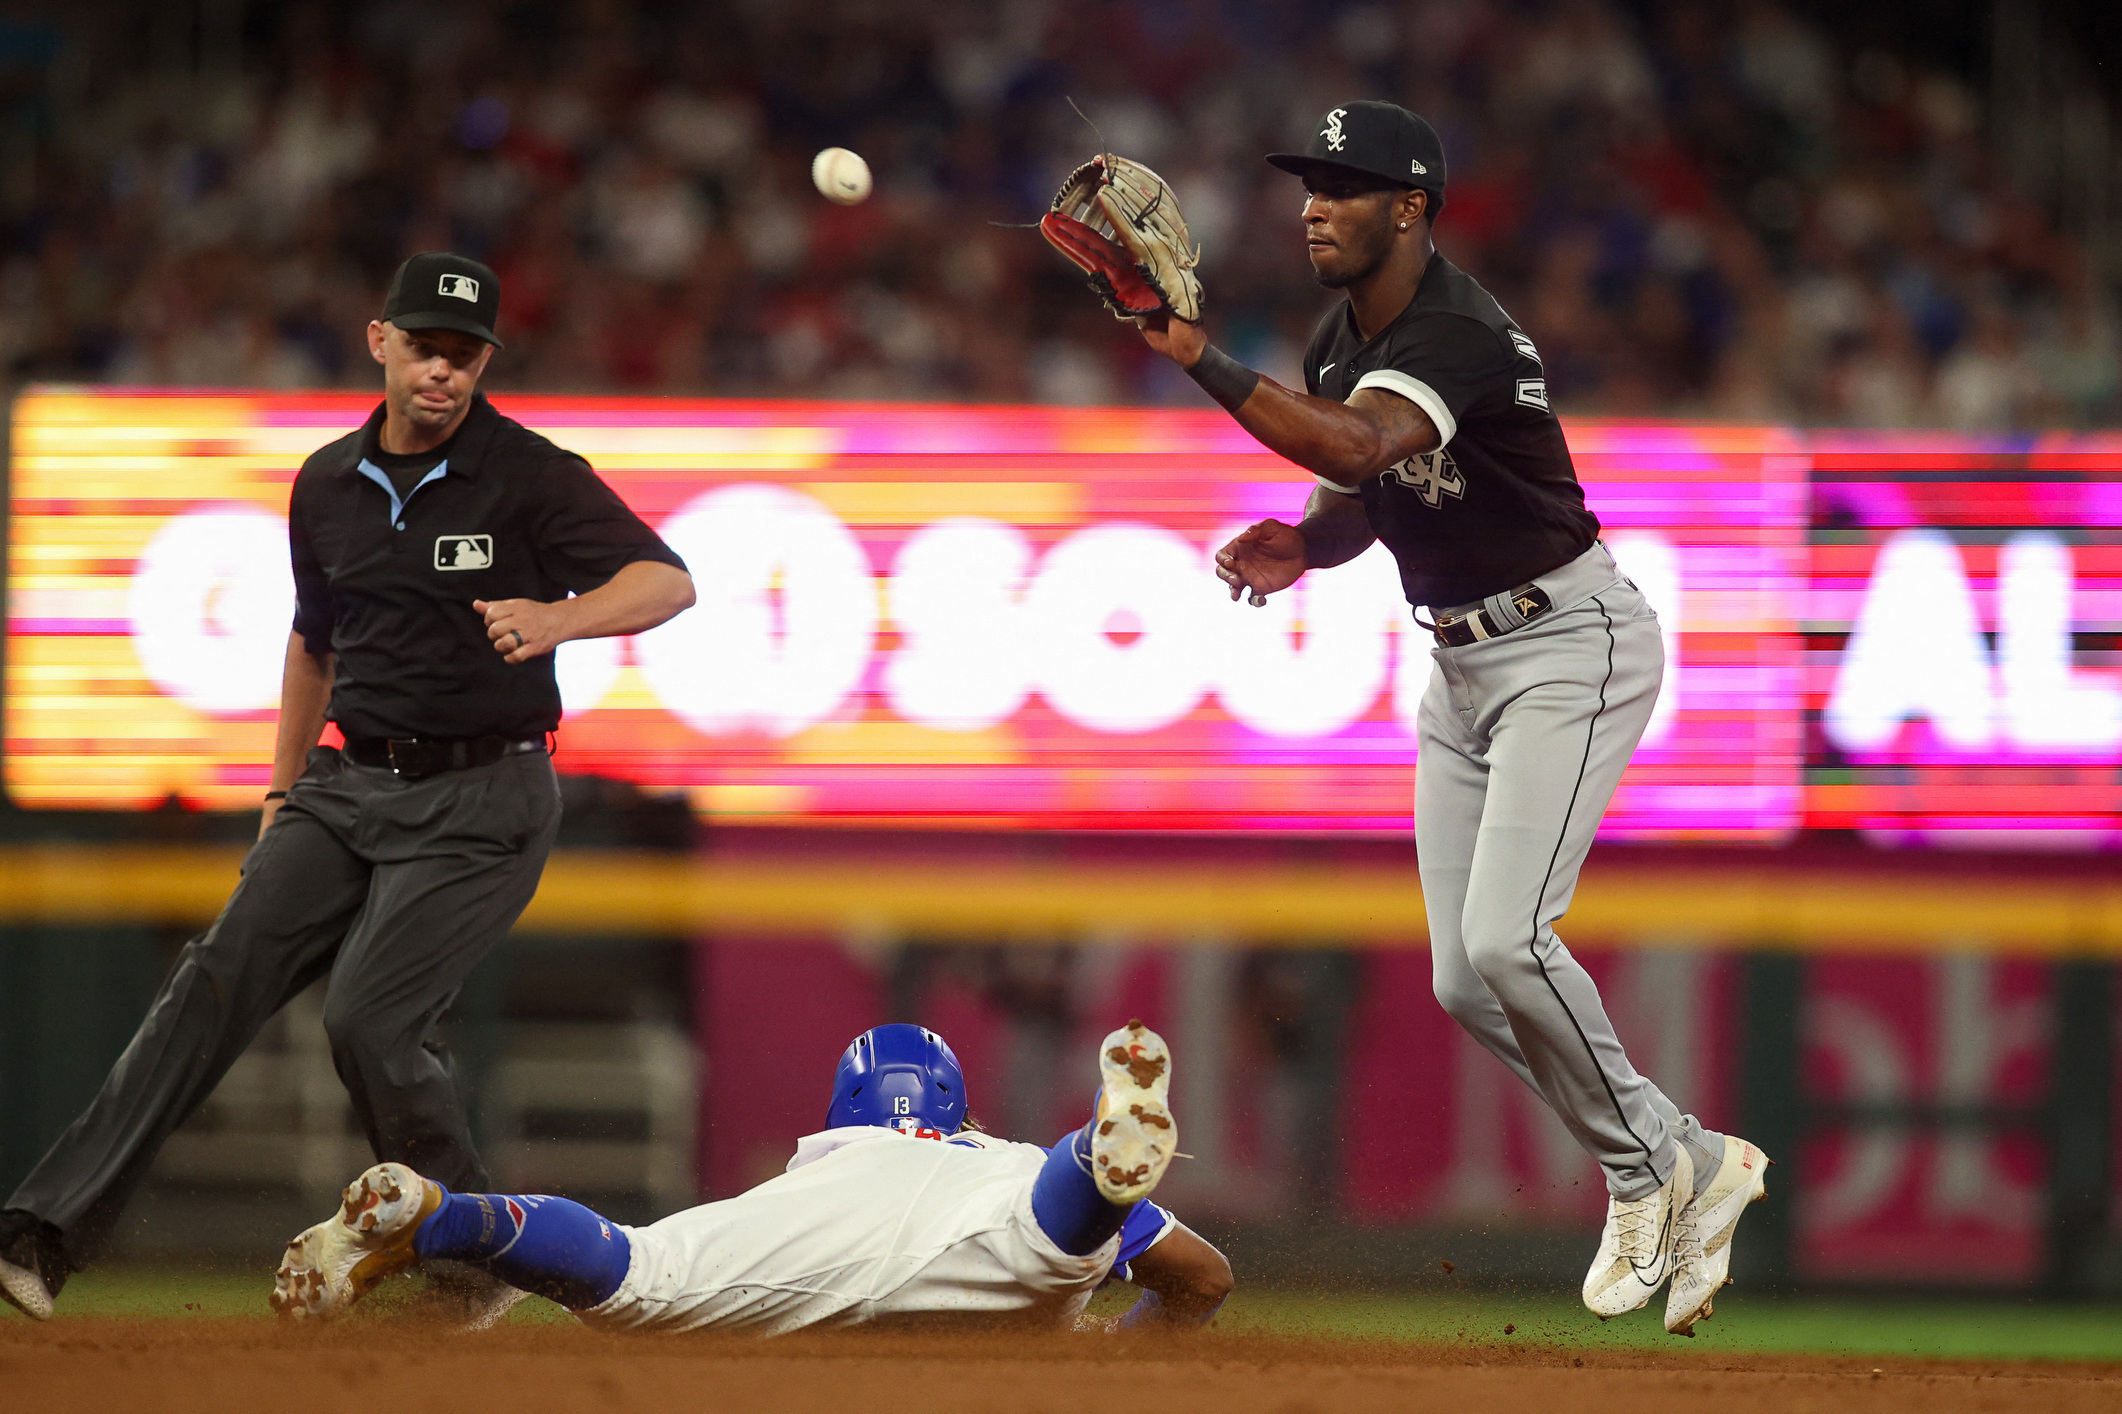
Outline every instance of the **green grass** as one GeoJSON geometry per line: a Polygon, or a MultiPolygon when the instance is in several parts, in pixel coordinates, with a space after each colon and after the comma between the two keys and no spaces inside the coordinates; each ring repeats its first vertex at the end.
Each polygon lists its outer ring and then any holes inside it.
{"type": "MultiPolygon", "coordinates": [[[[1703,1352],[2091,1361],[2122,1361],[2122,1304],[2040,1303],[2022,1299],[1791,1297],[1724,1293],[1716,1316],[1689,1342],[1666,1335],[1659,1321],[1660,1302],[1641,1313],[1602,1324],[1569,1296],[1473,1294],[1405,1296],[1313,1294],[1255,1289],[1238,1292],[1217,1322],[1220,1330],[1232,1334],[1403,1341],[1443,1345],[1472,1343],[1615,1351],[1643,1348],[1703,1352]]],[[[60,1316],[189,1317],[268,1317],[269,1273],[114,1266],[81,1273],[68,1282],[60,1316]]],[[[557,1306],[535,1299],[518,1308],[511,1320],[532,1323],[566,1319],[557,1306]]],[[[1121,1309],[1133,1298],[1132,1288],[1116,1288],[1101,1295],[1099,1309],[1121,1309]]]]}
{"type": "Polygon", "coordinates": [[[1548,1295],[1362,1296],[1269,1292],[1239,1293],[1219,1320],[1220,1329],[1278,1335],[1403,1340],[1434,1344],[1477,1343],[1615,1351],[1640,1348],[1703,1352],[2101,1361],[2122,1361],[2122,1305],[2040,1303],[2029,1300],[1745,1296],[1735,1290],[1720,1296],[1716,1317],[1699,1325],[1694,1340],[1679,1339],[1662,1330],[1662,1298],[1644,1312],[1602,1323],[1572,1297],[1548,1295]]]}

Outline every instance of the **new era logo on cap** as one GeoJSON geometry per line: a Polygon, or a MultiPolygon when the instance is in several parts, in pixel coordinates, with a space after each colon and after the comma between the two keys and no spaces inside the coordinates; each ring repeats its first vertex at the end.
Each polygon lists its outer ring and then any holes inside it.
{"type": "Polygon", "coordinates": [[[475,303],[479,297],[479,282],[470,276],[459,274],[442,274],[438,281],[438,294],[475,303]]]}

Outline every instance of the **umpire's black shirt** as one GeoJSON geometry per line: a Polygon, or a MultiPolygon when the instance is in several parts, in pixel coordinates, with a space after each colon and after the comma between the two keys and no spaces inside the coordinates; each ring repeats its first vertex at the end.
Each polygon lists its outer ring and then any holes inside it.
{"type": "Polygon", "coordinates": [[[1406,599],[1414,606],[1454,607],[1510,590],[1575,558],[1592,545],[1600,527],[1584,500],[1558,420],[1549,408],[1543,372],[1535,346],[1487,291],[1439,254],[1433,254],[1408,308],[1369,341],[1362,338],[1345,303],[1326,316],[1306,353],[1304,368],[1309,392],[1343,402],[1359,388],[1382,388],[1415,401],[1437,426],[1444,443],[1434,452],[1417,454],[1358,487],[1372,531],[1397,558],[1406,599]]]}
{"type": "Polygon", "coordinates": [[[310,653],[338,655],[329,716],[348,737],[455,738],[494,734],[527,740],[557,727],[562,709],[550,653],[513,666],[493,646],[473,601],[524,598],[550,602],[599,587],[630,562],[647,559],[683,568],[681,559],[595,475],[585,460],[503,416],[478,394],[440,461],[403,497],[374,459],[385,414],[380,404],[363,428],[322,448],[307,458],[292,488],[289,529],[297,602],[294,626],[310,653]]]}

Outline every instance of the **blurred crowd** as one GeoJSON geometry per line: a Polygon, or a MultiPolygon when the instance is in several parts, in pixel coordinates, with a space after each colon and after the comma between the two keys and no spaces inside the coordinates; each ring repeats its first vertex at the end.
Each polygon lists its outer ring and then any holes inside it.
{"type": "Polygon", "coordinates": [[[1064,173],[1102,147],[1149,162],[1173,181],[1199,243],[1214,338],[1287,381],[1329,295],[1312,282],[1300,238],[1298,184],[1259,155],[1303,144],[1323,111],[1352,96],[1389,96],[1428,116],[1443,134],[1453,177],[1438,246],[1488,285],[1539,343],[1558,405],[1572,412],[1973,429],[2087,425],[2118,417],[2116,325],[2106,276],[2015,187],[1984,144],[1983,98],[1965,79],[1844,38],[1769,0],[1384,0],[744,0],[676,5],[640,0],[349,0],[331,5],[205,0],[194,25],[161,42],[151,8],[0,23],[0,93],[12,112],[0,169],[0,354],[13,377],[150,384],[375,386],[360,334],[396,261],[416,249],[455,248],[493,264],[504,290],[497,388],[803,397],[1202,404],[1201,395],[1107,315],[1031,229],[1064,173]],[[877,195],[855,208],[828,205],[809,186],[810,155],[828,143],[862,151],[877,172],[877,195]]]}

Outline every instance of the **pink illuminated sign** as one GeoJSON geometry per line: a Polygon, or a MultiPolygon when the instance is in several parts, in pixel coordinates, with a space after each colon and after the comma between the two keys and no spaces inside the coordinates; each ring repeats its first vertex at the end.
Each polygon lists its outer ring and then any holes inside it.
{"type": "MultiPolygon", "coordinates": [[[[708,816],[763,823],[1081,829],[1400,832],[1408,827],[1416,758],[1410,724],[1429,658],[1382,549],[1256,609],[1230,604],[1207,567],[1210,550],[1255,518],[1297,517],[1311,483],[1216,413],[501,397],[503,409],[583,455],[699,570],[700,606],[651,634],[563,647],[561,764],[685,793],[708,816]]],[[[1777,840],[1808,822],[1888,831],[2110,829],[2122,746],[2122,689],[2109,665],[2122,602],[2122,440],[1862,438],[1671,424],[1570,423],[1572,452],[1615,554],[1662,613],[1670,663],[1661,707],[1607,820],[1608,837],[1777,840]]],[[[283,513],[300,459],[365,416],[364,397],[52,390],[26,392],[15,404],[6,757],[8,789],[21,804],[134,807],[169,795],[229,808],[253,801],[267,763],[288,610],[283,513]]]]}

